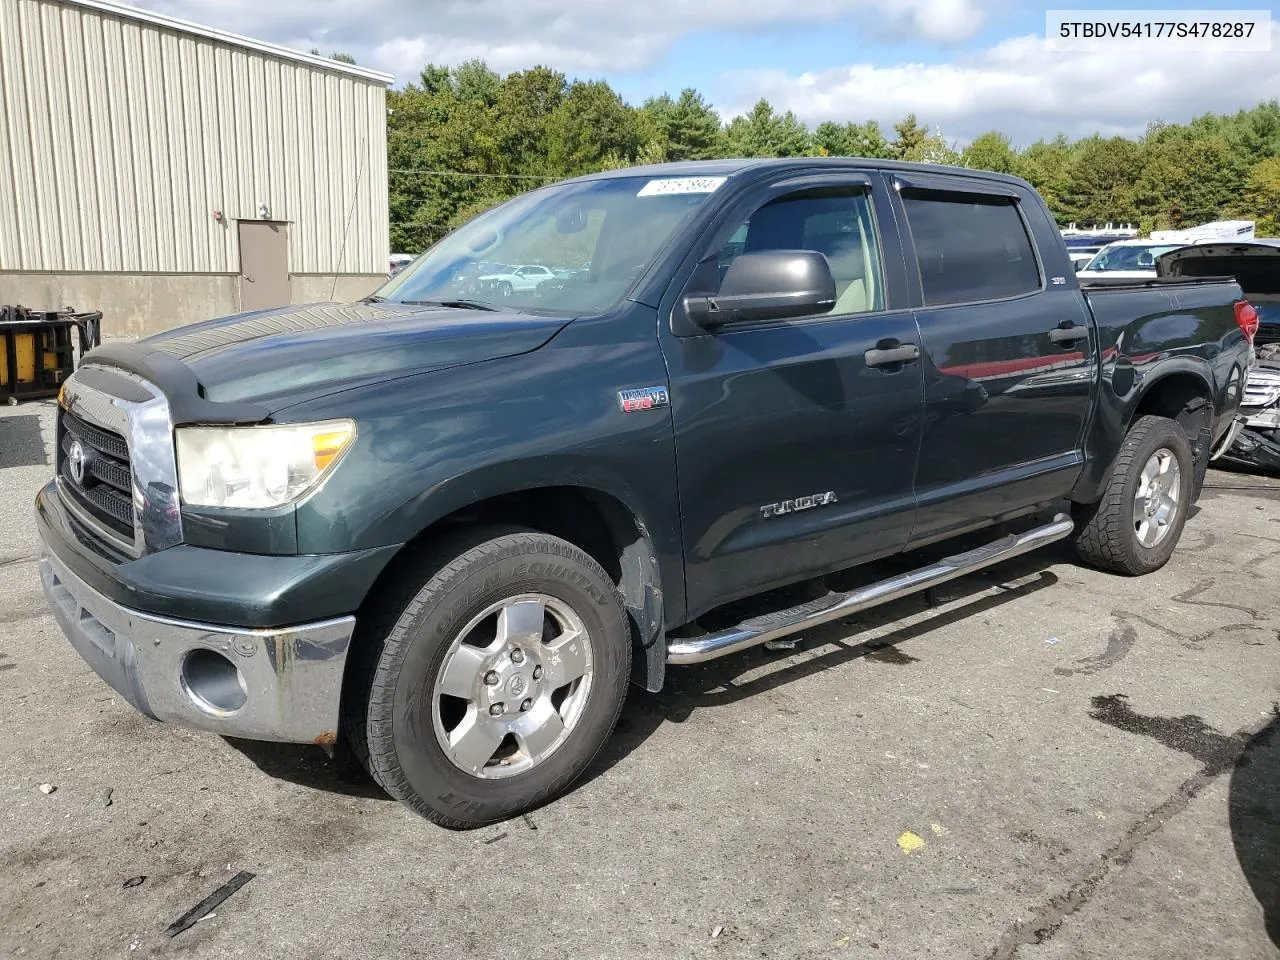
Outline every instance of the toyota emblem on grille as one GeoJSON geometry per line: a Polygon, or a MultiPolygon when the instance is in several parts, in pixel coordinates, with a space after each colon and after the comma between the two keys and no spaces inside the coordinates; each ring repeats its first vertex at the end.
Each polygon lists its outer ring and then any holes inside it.
{"type": "Polygon", "coordinates": [[[79,440],[73,440],[68,450],[68,467],[72,478],[77,485],[84,486],[86,464],[86,456],[84,448],[79,440]]]}

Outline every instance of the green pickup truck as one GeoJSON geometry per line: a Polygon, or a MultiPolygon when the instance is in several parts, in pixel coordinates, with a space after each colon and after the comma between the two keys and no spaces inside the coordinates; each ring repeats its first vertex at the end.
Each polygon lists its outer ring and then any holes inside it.
{"type": "Polygon", "coordinates": [[[1048,209],[1023,180],[978,171],[874,161],[794,159],[665,165],[604,173],[535,190],[483,214],[439,242],[366,300],[245,313],[91,351],[59,397],[56,475],[36,498],[45,594],[76,651],[144,715],[229,736],[349,746],[388,792],[440,824],[466,828],[509,817],[560,795],[591,763],[617,723],[629,682],[659,692],[667,667],[709,660],[918,591],[1055,541],[1073,537],[1086,561],[1127,575],[1152,571],[1169,560],[1208,465],[1233,428],[1258,317],[1231,278],[1138,282],[1082,290],[1048,209]],[[845,587],[834,573],[989,528],[987,543],[866,586],[845,587]],[[476,286],[476,275],[496,263],[545,267],[540,283],[476,286]],[[779,603],[725,626],[729,604],[766,593],[779,603]]]}

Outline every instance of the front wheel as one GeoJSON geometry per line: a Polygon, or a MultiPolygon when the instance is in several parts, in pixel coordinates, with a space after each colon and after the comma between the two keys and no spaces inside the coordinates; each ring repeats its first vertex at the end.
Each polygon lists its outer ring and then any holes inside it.
{"type": "Polygon", "coordinates": [[[1195,464],[1188,437],[1176,422],[1163,417],[1147,416],[1136,421],[1125,438],[1107,487],[1099,503],[1077,506],[1076,550],[1085,561],[1100,568],[1131,575],[1145,574],[1161,568],[1172,555],[1183,530],[1192,496],[1195,464]]]}
{"type": "Polygon", "coordinates": [[[372,669],[366,685],[366,704],[348,733],[375,779],[389,793],[429,819],[448,827],[475,827],[514,816],[556,797],[579,777],[597,755],[615,725],[626,694],[630,656],[630,629],[615,587],[596,561],[568,542],[534,531],[470,537],[456,558],[429,577],[375,649],[361,652],[372,669]]]}

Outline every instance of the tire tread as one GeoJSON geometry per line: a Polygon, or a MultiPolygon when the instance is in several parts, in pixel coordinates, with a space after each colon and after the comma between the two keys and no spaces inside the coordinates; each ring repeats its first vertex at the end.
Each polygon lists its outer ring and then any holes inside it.
{"type": "MultiPolygon", "coordinates": [[[[1189,444],[1177,423],[1164,417],[1144,416],[1134,423],[1126,435],[1112,470],[1111,477],[1101,499],[1095,504],[1077,505],[1077,529],[1075,543],[1078,554],[1085,562],[1102,569],[1128,575],[1139,575],[1151,572],[1152,568],[1133,549],[1135,542],[1132,527],[1132,502],[1126,490],[1127,482],[1139,453],[1151,437],[1159,433],[1169,433],[1170,444],[1176,445],[1178,440],[1189,450],[1189,444]]],[[[1185,522],[1185,503],[1180,521],[1185,522]]],[[[1172,533],[1176,542],[1181,530],[1172,533]]]]}
{"type": "MultiPolygon", "coordinates": [[[[567,541],[525,528],[499,527],[469,528],[443,540],[411,565],[416,572],[400,578],[371,616],[357,660],[349,704],[344,704],[344,735],[367,770],[382,789],[420,815],[446,828],[461,829],[483,826],[481,822],[457,819],[433,807],[411,787],[397,759],[390,723],[371,722],[372,715],[389,715],[394,699],[399,667],[411,638],[411,630],[422,610],[440,602],[462,577],[508,556],[532,553],[552,553],[585,566],[605,584],[623,622],[627,622],[622,600],[607,574],[593,558],[567,541]]],[[[563,792],[594,761],[604,745],[604,739],[590,758],[529,797],[528,807],[534,807],[563,792]]],[[[608,725],[610,732],[618,721],[625,697],[619,697],[608,725]]]]}

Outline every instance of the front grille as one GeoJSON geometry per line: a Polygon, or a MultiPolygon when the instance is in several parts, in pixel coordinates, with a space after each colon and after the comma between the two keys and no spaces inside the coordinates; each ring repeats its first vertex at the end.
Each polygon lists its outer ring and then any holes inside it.
{"type": "Polygon", "coordinates": [[[1280,399],[1280,368],[1270,363],[1264,365],[1255,365],[1247,374],[1241,405],[1246,408],[1259,408],[1268,406],[1280,399]]]}
{"type": "Polygon", "coordinates": [[[1268,324],[1258,328],[1253,341],[1255,347],[1259,347],[1269,344],[1280,343],[1280,324],[1268,324]]]}
{"type": "Polygon", "coordinates": [[[57,468],[63,482],[62,487],[80,508],[100,524],[129,542],[133,542],[135,521],[132,493],[132,475],[128,446],[124,438],[115,432],[84,420],[69,411],[59,409],[57,468]],[[77,440],[87,456],[82,481],[78,483],[71,468],[69,452],[77,440]]]}

